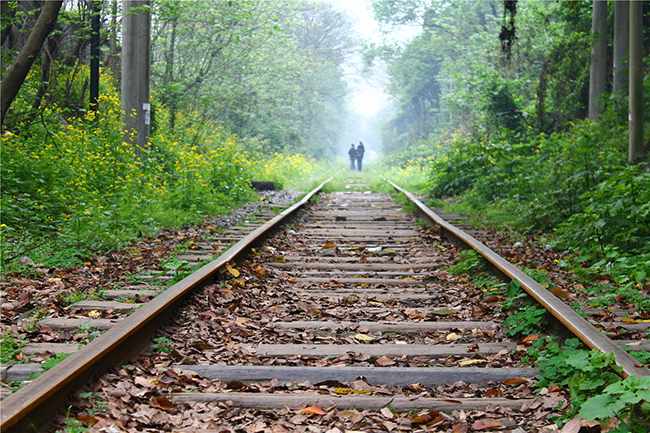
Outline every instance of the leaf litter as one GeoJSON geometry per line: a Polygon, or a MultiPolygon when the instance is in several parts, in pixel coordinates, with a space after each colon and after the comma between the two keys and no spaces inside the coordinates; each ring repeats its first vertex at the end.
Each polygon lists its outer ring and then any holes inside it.
{"type": "MultiPolygon", "coordinates": [[[[159,335],[171,339],[174,349],[169,353],[147,353],[116,371],[110,372],[77,394],[72,413],[95,431],[243,431],[250,432],[309,431],[492,431],[514,431],[522,425],[530,432],[550,431],[546,418],[564,408],[569,400],[568,393],[560,388],[535,395],[530,379],[514,380],[482,386],[461,382],[439,387],[426,387],[416,383],[402,388],[355,384],[265,383],[223,383],[175,368],[175,364],[235,364],[309,366],[448,366],[462,364],[478,366],[517,366],[524,351],[523,347],[512,353],[491,355],[483,358],[451,357],[443,359],[374,357],[363,354],[363,344],[444,344],[453,333],[454,341],[472,343],[507,341],[501,326],[422,332],[415,334],[367,333],[362,329],[299,329],[288,332],[274,329],[273,322],[293,320],[345,320],[353,314],[355,320],[418,321],[503,320],[495,299],[488,299],[463,276],[454,277],[442,271],[431,271],[420,281],[433,292],[430,299],[410,304],[396,300],[378,300],[368,296],[306,300],[300,292],[305,284],[264,263],[269,260],[286,261],[292,252],[306,248],[304,240],[287,237],[269,241],[268,246],[229,274],[239,277],[202,289],[188,304],[183,314],[159,335]],[[422,398],[446,398],[489,397],[530,398],[519,411],[495,406],[482,411],[455,411],[438,415],[426,411],[418,414],[391,412],[387,407],[376,411],[328,408],[290,408],[265,410],[240,408],[228,402],[212,403],[193,402],[176,404],[170,396],[174,392],[233,392],[347,395],[349,393],[422,398]],[[358,344],[361,350],[335,357],[292,356],[283,358],[260,356],[247,345],[261,342],[296,344],[358,344]],[[85,392],[93,393],[93,399],[79,397],[85,392]]],[[[86,268],[56,270],[55,278],[16,278],[1,288],[12,295],[8,305],[3,304],[3,324],[18,325],[18,314],[32,308],[34,301],[47,307],[45,315],[57,317],[66,306],[60,299],[60,292],[70,287],[82,288],[118,280],[165,257],[173,247],[162,242],[151,246],[143,242],[101,258],[86,268]]],[[[338,256],[372,258],[366,252],[333,247],[338,256]]],[[[72,336],[45,329],[37,338],[67,341],[72,336]]],[[[320,285],[322,290],[337,289],[340,285],[334,280],[320,285]]],[[[453,253],[452,249],[442,246],[435,253],[453,253]]],[[[390,255],[384,258],[398,262],[403,259],[390,255]]],[[[556,270],[552,277],[569,278],[556,270]]],[[[111,318],[114,313],[101,311],[102,316],[111,318]]],[[[442,262],[450,265],[454,259],[448,258],[442,262]]],[[[166,238],[180,238],[176,232],[166,238]]]]}

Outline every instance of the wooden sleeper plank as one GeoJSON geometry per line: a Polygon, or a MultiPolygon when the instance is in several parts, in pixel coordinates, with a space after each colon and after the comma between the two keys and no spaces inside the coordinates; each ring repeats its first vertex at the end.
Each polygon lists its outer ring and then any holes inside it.
{"type": "Polygon", "coordinates": [[[208,393],[188,392],[170,394],[171,401],[176,404],[196,402],[204,403],[221,402],[231,402],[240,407],[263,409],[279,409],[290,408],[299,409],[309,406],[320,406],[324,408],[335,406],[340,410],[349,409],[359,409],[376,410],[386,407],[401,411],[424,409],[448,412],[456,410],[484,410],[489,406],[506,407],[517,411],[526,403],[530,404],[531,399],[481,398],[462,398],[458,399],[415,397],[358,395],[352,396],[326,395],[314,393],[304,394],[258,394],[234,392],[226,393],[208,393]]]}
{"type": "Polygon", "coordinates": [[[352,383],[360,377],[364,377],[371,385],[404,386],[417,383],[427,386],[437,386],[453,383],[461,380],[467,383],[484,384],[493,381],[503,381],[514,378],[534,378],[537,374],[537,370],[530,368],[484,368],[462,367],[348,367],[292,367],[270,366],[210,365],[175,365],[180,369],[192,371],[207,379],[228,382],[235,380],[243,383],[264,382],[276,379],[281,383],[310,381],[312,384],[329,380],[336,380],[340,382],[352,383]]]}

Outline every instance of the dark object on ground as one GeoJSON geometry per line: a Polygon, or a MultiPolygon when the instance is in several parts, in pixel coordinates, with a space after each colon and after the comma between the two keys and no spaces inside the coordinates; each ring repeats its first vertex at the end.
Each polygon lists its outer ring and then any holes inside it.
{"type": "Polygon", "coordinates": [[[270,181],[251,181],[252,188],[259,191],[272,191],[276,189],[275,184],[274,182],[270,181]]]}

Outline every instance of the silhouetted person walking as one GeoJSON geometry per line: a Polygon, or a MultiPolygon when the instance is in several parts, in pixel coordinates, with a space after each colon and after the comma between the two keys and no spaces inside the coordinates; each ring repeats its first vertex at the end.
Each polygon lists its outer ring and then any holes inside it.
{"type": "Polygon", "coordinates": [[[350,160],[351,166],[351,170],[355,170],[355,161],[357,158],[357,153],[354,144],[352,144],[350,149],[348,152],[350,160]]]}
{"type": "Polygon", "coordinates": [[[362,142],[360,140],[359,144],[356,149],[357,170],[360,171],[362,170],[362,160],[365,152],[365,148],[362,142]]]}

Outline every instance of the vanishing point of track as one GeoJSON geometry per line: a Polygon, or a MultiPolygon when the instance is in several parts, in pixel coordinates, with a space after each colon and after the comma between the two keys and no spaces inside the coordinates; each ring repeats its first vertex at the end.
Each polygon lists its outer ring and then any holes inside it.
{"type": "MultiPolygon", "coordinates": [[[[473,248],[487,260],[490,270],[505,281],[518,280],[522,288],[551,314],[558,331],[575,335],[591,348],[615,353],[623,375],[649,375],[622,347],[606,337],[554,295],[471,236],[427,208],[412,195],[393,184],[413,202],[432,228],[426,236],[388,195],[361,192],[331,193],[297,218],[297,214],[320,192],[321,185],[293,206],[255,228],[232,228],[232,232],[242,229],[242,239],[218,257],[115,323],[94,323],[106,332],[2,402],[2,431],[29,431],[32,425],[42,425],[64,406],[69,395],[106,371],[115,368],[148,347],[153,335],[166,325],[172,330],[184,330],[177,311],[199,290],[207,288],[218,298],[222,281],[240,276],[237,267],[243,262],[260,284],[283,283],[275,294],[280,301],[266,305],[252,317],[243,317],[237,324],[247,338],[238,338],[236,345],[228,348],[274,360],[266,365],[247,365],[235,355],[215,364],[209,356],[198,352],[192,362],[182,359],[172,367],[195,373],[206,379],[239,384],[231,386],[229,392],[187,392],[164,395],[173,405],[193,401],[228,401],[243,407],[272,408],[294,407],[391,408],[396,410],[427,409],[443,411],[480,409],[492,404],[518,409],[526,399],[484,398],[451,399],[394,395],[368,392],[308,393],[293,394],[289,392],[259,393],[238,392],[246,383],[268,381],[350,385],[362,378],[371,392],[376,386],[445,385],[460,381],[482,384],[536,376],[534,369],[490,365],[494,356],[515,350],[518,345],[498,332],[500,325],[487,315],[476,321],[461,298],[446,295],[450,286],[440,269],[448,262],[442,240],[464,248],[473,248]],[[270,236],[281,229],[289,244],[275,244],[270,236]],[[490,341],[475,336],[486,330],[500,338],[490,341]],[[291,228],[281,226],[291,220],[297,225],[291,228]],[[271,334],[275,337],[272,343],[265,342],[271,334]],[[288,357],[292,362],[276,361],[288,357]]],[[[210,325],[224,330],[226,323],[208,323],[216,317],[212,304],[198,314],[210,325]]],[[[88,308],[134,308],[114,302],[89,304],[88,308]]],[[[198,250],[183,258],[196,262],[215,252],[198,250]]],[[[228,308],[235,310],[243,297],[228,299],[228,308]]],[[[206,337],[188,335],[181,337],[189,341],[206,337]]],[[[206,349],[219,343],[205,341],[206,349]]],[[[42,326],[57,327],[55,321],[42,326]]],[[[247,290],[243,282],[239,292],[247,290]]]]}

